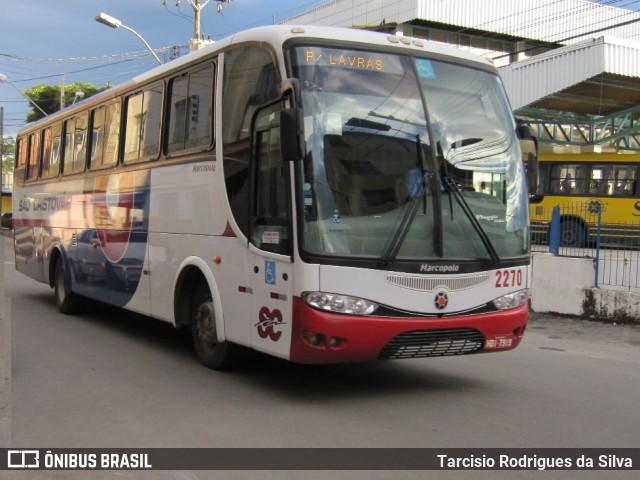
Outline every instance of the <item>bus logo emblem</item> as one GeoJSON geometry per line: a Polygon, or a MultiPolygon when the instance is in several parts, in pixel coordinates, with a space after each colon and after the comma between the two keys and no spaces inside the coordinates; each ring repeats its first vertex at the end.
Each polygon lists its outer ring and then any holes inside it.
{"type": "Polygon", "coordinates": [[[448,295],[444,292],[442,291],[436,294],[434,303],[436,308],[440,310],[444,309],[448,304],[448,295]]]}
{"type": "Polygon", "coordinates": [[[264,339],[269,338],[276,343],[282,335],[282,331],[276,331],[275,328],[285,323],[283,320],[282,314],[279,309],[270,310],[266,307],[262,307],[259,312],[259,321],[256,325],[259,336],[264,339]]]}
{"type": "Polygon", "coordinates": [[[600,211],[605,211],[604,204],[601,202],[597,200],[592,200],[587,203],[586,208],[589,214],[595,215],[600,211]]]}

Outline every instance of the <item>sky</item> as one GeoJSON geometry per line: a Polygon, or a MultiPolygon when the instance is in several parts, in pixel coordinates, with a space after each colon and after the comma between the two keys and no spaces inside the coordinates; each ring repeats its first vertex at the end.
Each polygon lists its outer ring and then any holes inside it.
{"type": "MultiPolygon", "coordinates": [[[[0,105],[4,110],[4,135],[14,136],[25,124],[25,118],[30,109],[28,102],[20,91],[41,83],[69,85],[75,81],[97,85],[118,84],[157,65],[143,43],[133,34],[123,29],[112,29],[95,21],[96,15],[103,12],[115,17],[144,37],[163,61],[169,60],[172,45],[186,46],[193,33],[193,9],[188,0],[179,0],[179,8],[173,0],[67,0],[0,0],[0,72],[12,83],[0,82],[0,105]]],[[[332,1],[328,0],[235,0],[223,4],[222,14],[217,12],[217,0],[211,0],[202,10],[202,32],[216,41],[240,30],[279,22],[332,1]]],[[[637,10],[638,0],[588,0],[596,3],[637,10]]]]}
{"type": "MultiPolygon", "coordinates": [[[[14,136],[25,123],[24,119],[30,110],[28,102],[19,91],[41,83],[53,84],[81,82],[97,85],[118,84],[157,65],[142,42],[134,34],[123,29],[112,29],[95,21],[96,15],[103,12],[115,17],[144,37],[154,50],[167,48],[157,53],[163,61],[168,59],[171,45],[186,45],[193,34],[193,9],[187,0],[180,0],[178,9],[174,0],[146,0],[0,0],[0,72],[12,83],[0,82],[0,105],[4,110],[4,134],[14,136]]],[[[245,29],[279,22],[328,2],[328,0],[235,0],[223,4],[222,13],[217,13],[217,0],[212,0],[202,11],[202,33],[216,40],[245,29]]]]}

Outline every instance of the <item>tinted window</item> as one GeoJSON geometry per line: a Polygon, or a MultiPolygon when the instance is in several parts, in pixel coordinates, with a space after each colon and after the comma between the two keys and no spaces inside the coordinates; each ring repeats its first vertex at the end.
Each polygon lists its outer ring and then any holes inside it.
{"type": "Polygon", "coordinates": [[[39,172],[40,150],[40,133],[36,133],[29,136],[29,155],[27,173],[26,180],[34,180],[38,178],[39,172]]]}
{"type": "Polygon", "coordinates": [[[251,46],[231,50],[225,53],[224,82],[222,100],[222,131],[224,146],[224,168],[227,193],[235,220],[244,234],[248,236],[249,171],[250,145],[250,126],[253,115],[259,106],[279,97],[279,80],[274,62],[268,50],[260,47],[251,46]]]}
{"type": "Polygon", "coordinates": [[[68,174],[80,172],[84,170],[86,161],[87,151],[87,137],[88,115],[85,114],[65,122],[65,143],[63,163],[63,173],[68,174]]]}
{"type": "Polygon", "coordinates": [[[124,148],[124,163],[133,163],[155,159],[159,153],[162,112],[162,85],[150,89],[127,98],[126,130],[124,148]]]}
{"type": "Polygon", "coordinates": [[[100,107],[94,111],[92,130],[92,147],[90,161],[91,168],[92,170],[116,166],[118,159],[118,139],[120,127],[120,103],[113,103],[106,106],[100,107]]]}
{"type": "Polygon", "coordinates": [[[60,169],[60,159],[61,137],[61,126],[58,124],[44,130],[43,151],[41,174],[42,178],[48,178],[58,176],[60,169]]]}
{"type": "Polygon", "coordinates": [[[584,195],[588,192],[587,183],[588,166],[579,164],[559,164],[553,166],[551,170],[550,189],[550,194],[571,195],[584,195]]]}
{"type": "Polygon", "coordinates": [[[213,64],[206,68],[191,73],[179,78],[174,79],[171,83],[171,92],[168,143],[167,147],[168,153],[173,153],[194,148],[206,148],[211,144],[212,132],[213,91],[214,71],[213,64]]]}

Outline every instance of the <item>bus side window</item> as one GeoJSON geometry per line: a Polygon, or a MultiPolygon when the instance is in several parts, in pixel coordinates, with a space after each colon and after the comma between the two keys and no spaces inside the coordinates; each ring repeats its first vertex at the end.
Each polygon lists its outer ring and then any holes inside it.
{"type": "Polygon", "coordinates": [[[550,193],[555,195],[562,194],[566,194],[570,187],[570,180],[569,175],[563,165],[553,165],[551,170],[550,187],[550,193]]]}
{"type": "Polygon", "coordinates": [[[75,118],[65,121],[65,142],[63,162],[63,174],[69,174],[76,173],[84,171],[86,163],[87,153],[87,140],[88,118],[86,113],[75,118]]]}
{"type": "Polygon", "coordinates": [[[615,166],[613,169],[611,181],[614,191],[614,195],[619,196],[634,196],[636,192],[635,188],[636,180],[636,167],[631,165],[624,165],[622,166],[615,166]]]}
{"type": "Polygon", "coordinates": [[[588,194],[589,179],[588,178],[588,168],[586,165],[566,164],[553,165],[552,171],[551,186],[551,193],[563,195],[583,195],[588,194]]]}
{"type": "Polygon", "coordinates": [[[124,149],[124,160],[126,164],[155,160],[159,154],[162,112],[163,88],[161,84],[131,96],[126,100],[126,119],[124,149]]]}
{"type": "Polygon", "coordinates": [[[547,166],[540,165],[539,171],[538,190],[537,194],[542,195],[546,194],[548,189],[547,185],[548,179],[549,170],[548,170],[547,166]]]}
{"type": "Polygon", "coordinates": [[[100,168],[103,162],[104,125],[105,121],[105,107],[101,106],[93,110],[92,114],[91,139],[91,147],[89,157],[89,161],[90,169],[100,168]]]}
{"type": "Polygon", "coordinates": [[[170,84],[170,104],[169,127],[167,145],[167,150],[169,154],[181,151],[184,147],[184,143],[187,127],[187,117],[189,108],[188,83],[188,75],[173,79],[170,84]]]}
{"type": "Polygon", "coordinates": [[[27,137],[19,137],[16,146],[17,147],[16,154],[16,163],[14,173],[14,179],[19,185],[23,185],[25,178],[28,155],[28,141],[27,137]]]}
{"type": "Polygon", "coordinates": [[[118,101],[110,104],[96,108],[93,113],[92,120],[92,133],[90,159],[90,169],[93,170],[117,166],[118,159],[118,143],[120,120],[120,105],[118,101]]]}
{"type": "Polygon", "coordinates": [[[588,175],[589,171],[588,166],[584,165],[577,165],[575,168],[575,175],[574,190],[572,193],[576,195],[588,195],[589,179],[588,175]]]}
{"type": "Polygon", "coordinates": [[[65,120],[65,125],[63,160],[63,174],[73,173],[73,149],[74,141],[75,123],[75,119],[71,119],[66,121],[65,120]]]}
{"type": "Polygon", "coordinates": [[[279,80],[273,57],[267,49],[257,46],[249,46],[228,50],[224,55],[224,72],[222,102],[222,134],[224,154],[224,171],[226,188],[231,210],[237,225],[245,236],[249,237],[249,185],[250,135],[249,123],[252,115],[258,106],[279,97],[279,80]]]}
{"type": "Polygon", "coordinates": [[[60,123],[55,125],[44,130],[43,151],[41,173],[41,178],[50,178],[55,177],[59,174],[60,164],[61,131],[61,127],[60,123]]]}
{"type": "Polygon", "coordinates": [[[169,127],[167,143],[167,150],[169,154],[195,148],[204,149],[210,146],[212,138],[213,100],[214,65],[212,64],[204,68],[172,80],[170,84],[170,104],[169,127]]]}
{"type": "Polygon", "coordinates": [[[28,160],[26,180],[28,181],[32,181],[37,179],[39,175],[39,165],[41,156],[40,141],[40,132],[29,135],[29,156],[28,160]]]}
{"type": "Polygon", "coordinates": [[[607,184],[606,180],[608,177],[610,169],[606,166],[602,165],[592,165],[591,170],[589,185],[588,194],[594,196],[599,196],[606,195],[606,184],[607,184]]]}

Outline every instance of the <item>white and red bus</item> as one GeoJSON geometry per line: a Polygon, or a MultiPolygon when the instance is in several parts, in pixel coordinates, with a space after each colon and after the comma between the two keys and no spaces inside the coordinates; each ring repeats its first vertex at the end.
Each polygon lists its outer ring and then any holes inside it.
{"type": "Polygon", "coordinates": [[[52,287],[60,311],[72,314],[82,297],[130,309],[191,330],[197,356],[209,368],[225,368],[244,346],[299,363],[324,363],[466,354],[514,349],[521,340],[527,323],[530,257],[528,199],[519,133],[495,67],[477,56],[418,39],[348,29],[277,26],[244,31],[153,70],[26,127],[18,136],[14,199],[15,262],[17,270],[52,287]]]}

